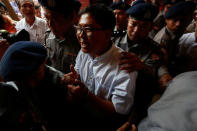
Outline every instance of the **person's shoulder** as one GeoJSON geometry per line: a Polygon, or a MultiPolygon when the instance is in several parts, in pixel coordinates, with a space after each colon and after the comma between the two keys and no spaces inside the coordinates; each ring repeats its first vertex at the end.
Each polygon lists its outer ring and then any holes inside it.
{"type": "Polygon", "coordinates": [[[20,19],[22,20],[16,21],[16,23],[15,27],[18,28],[21,26],[24,26],[25,20],[24,18],[20,19]]]}
{"type": "Polygon", "coordinates": [[[195,32],[190,32],[192,33],[186,33],[181,36],[180,40],[189,38],[194,37],[195,37],[195,32]]]}
{"type": "Polygon", "coordinates": [[[155,36],[157,36],[161,34],[165,33],[165,31],[166,27],[162,27],[164,28],[161,28],[155,36]]]}
{"type": "Polygon", "coordinates": [[[46,20],[38,17],[35,17],[37,22],[36,24],[40,27],[43,28],[48,28],[46,20]]]}
{"type": "Polygon", "coordinates": [[[36,17],[37,20],[41,23],[42,23],[46,24],[46,20],[42,18],[36,17]]]}
{"type": "Polygon", "coordinates": [[[174,78],[174,81],[178,80],[182,80],[180,81],[185,80],[187,81],[187,79],[193,79],[197,80],[197,71],[188,71],[190,72],[186,72],[178,75],[174,78]]]}
{"type": "Polygon", "coordinates": [[[195,40],[195,33],[193,32],[191,33],[187,33],[182,35],[182,36],[179,40],[179,45],[184,46],[182,45],[187,45],[190,44],[188,45],[195,43],[196,43],[195,40]]]}

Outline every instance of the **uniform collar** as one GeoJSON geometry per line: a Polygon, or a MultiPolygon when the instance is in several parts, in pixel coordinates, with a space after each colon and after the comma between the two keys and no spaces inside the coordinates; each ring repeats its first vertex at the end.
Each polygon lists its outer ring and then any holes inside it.
{"type": "Polygon", "coordinates": [[[166,26],[166,31],[165,29],[166,33],[168,33],[171,39],[173,39],[177,36],[166,26]]]}

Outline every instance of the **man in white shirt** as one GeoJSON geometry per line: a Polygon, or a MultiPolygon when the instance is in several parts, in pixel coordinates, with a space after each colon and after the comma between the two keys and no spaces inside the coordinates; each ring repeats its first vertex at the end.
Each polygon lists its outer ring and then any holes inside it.
{"type": "Polygon", "coordinates": [[[94,5],[83,9],[79,15],[79,23],[75,27],[78,40],[81,46],[81,50],[77,56],[75,68],[76,73],[73,68],[70,74],[65,75],[65,81],[71,80],[71,84],[67,86],[70,93],[70,99],[77,100],[75,99],[81,100],[85,98],[86,102],[86,108],[89,114],[85,114],[87,121],[83,124],[94,127],[87,130],[98,130],[117,129],[119,123],[113,123],[111,118],[114,118],[114,115],[128,115],[132,106],[134,99],[136,79],[137,77],[137,72],[126,73],[126,71],[120,70],[119,64],[119,60],[122,50],[114,45],[110,40],[113,29],[115,25],[115,18],[112,11],[104,6],[100,5],[94,5]],[[80,78],[77,79],[79,73],[80,78]],[[72,80],[68,79],[68,78],[72,78],[72,80]]]}
{"type": "Polygon", "coordinates": [[[19,0],[19,3],[18,3],[21,13],[25,17],[18,22],[17,21],[16,27],[17,31],[24,29],[28,31],[30,35],[30,40],[34,42],[38,42],[44,44],[45,42],[44,37],[45,39],[45,33],[48,27],[46,21],[43,19],[39,18],[35,16],[35,8],[34,4],[32,0],[19,0]]]}

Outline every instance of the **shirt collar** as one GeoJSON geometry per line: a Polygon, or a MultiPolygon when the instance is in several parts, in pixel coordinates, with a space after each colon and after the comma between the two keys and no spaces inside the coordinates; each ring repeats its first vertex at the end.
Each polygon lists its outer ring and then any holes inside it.
{"type": "Polygon", "coordinates": [[[90,56],[93,61],[100,61],[104,59],[106,59],[110,57],[111,57],[111,53],[115,47],[113,43],[110,48],[111,49],[108,49],[105,53],[100,56],[93,59],[94,58],[90,56]]]}
{"type": "Polygon", "coordinates": [[[166,29],[172,39],[173,39],[177,36],[171,31],[170,30],[166,25],[166,29]]]}
{"type": "Polygon", "coordinates": [[[31,25],[33,26],[30,26],[26,21],[24,17],[25,25],[31,27],[32,28],[32,27],[40,25],[39,24],[39,22],[37,17],[35,15],[35,20],[33,24],[31,25]]]}
{"type": "Polygon", "coordinates": [[[39,24],[39,22],[38,17],[35,17],[35,20],[33,25],[34,25],[38,26],[39,24]]]}

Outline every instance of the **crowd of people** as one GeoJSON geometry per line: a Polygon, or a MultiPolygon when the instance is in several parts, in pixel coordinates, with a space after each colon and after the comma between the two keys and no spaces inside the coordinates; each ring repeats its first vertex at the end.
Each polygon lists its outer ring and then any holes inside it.
{"type": "Polygon", "coordinates": [[[22,16],[19,22],[12,20],[3,2],[0,2],[0,97],[0,130],[5,131],[15,130],[26,131],[51,131],[66,130],[73,131],[77,130],[94,131],[170,131],[193,131],[197,130],[197,110],[196,106],[197,86],[197,64],[196,60],[197,56],[197,24],[196,1],[174,0],[135,0],[130,1],[114,0],[110,2],[100,0],[90,3],[90,5],[82,9],[80,1],[76,0],[67,0],[66,2],[57,0],[38,0],[38,4],[32,0],[15,0],[22,16]],[[41,8],[44,14],[40,13],[41,8]]]}

